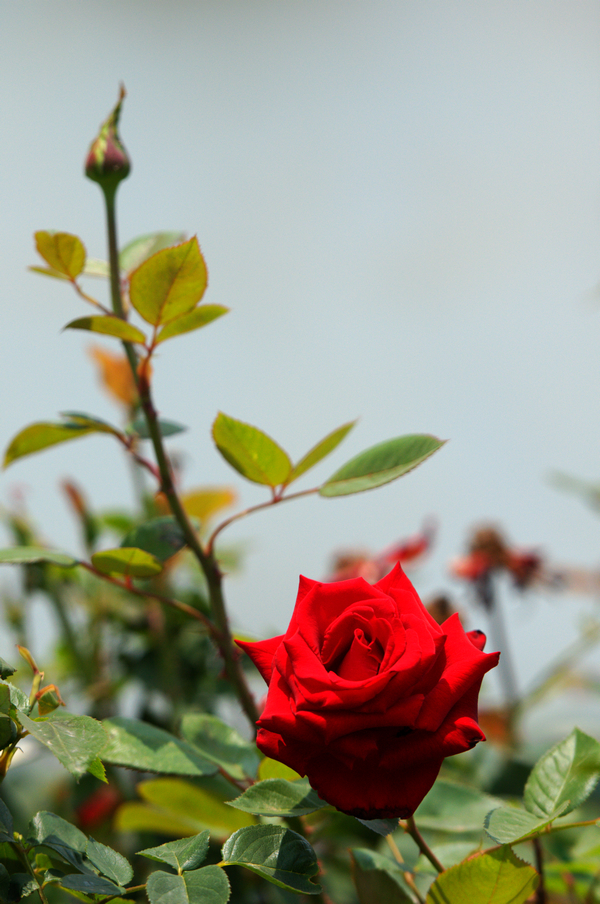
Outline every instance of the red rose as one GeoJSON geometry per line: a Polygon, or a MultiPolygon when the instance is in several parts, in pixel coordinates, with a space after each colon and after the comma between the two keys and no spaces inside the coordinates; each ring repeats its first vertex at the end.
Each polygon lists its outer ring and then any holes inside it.
{"type": "Polygon", "coordinates": [[[477,699],[483,675],[498,663],[499,653],[486,654],[481,651],[485,637],[476,631],[471,641],[455,614],[439,626],[428,613],[399,565],[374,586],[360,578],[323,584],[301,577],[295,609],[286,634],[256,643],[237,642],[248,653],[269,685],[265,708],[259,720],[257,743],[262,752],[307,776],[320,797],[345,812],[363,819],[409,817],[430,789],[445,757],[466,751],[485,738],[477,723],[477,699]]]}

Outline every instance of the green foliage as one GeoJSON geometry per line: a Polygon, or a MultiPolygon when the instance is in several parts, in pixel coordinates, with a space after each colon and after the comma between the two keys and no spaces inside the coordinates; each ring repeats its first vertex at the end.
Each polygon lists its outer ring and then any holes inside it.
{"type": "Polygon", "coordinates": [[[367,849],[356,848],[351,851],[352,876],[358,895],[359,904],[414,904],[415,899],[410,889],[406,884],[403,872],[399,864],[389,858],[367,849]]]}
{"type": "Polygon", "coordinates": [[[431,887],[427,896],[426,904],[463,904],[467,901],[471,904],[523,904],[535,890],[538,884],[538,876],[533,868],[517,858],[509,847],[504,847],[477,856],[447,870],[438,877],[431,887]]]}
{"type": "Polygon", "coordinates": [[[526,785],[524,795],[525,806],[530,812],[542,817],[549,817],[559,809],[562,813],[569,813],[588,798],[600,778],[600,743],[576,728],[565,740],[556,745],[542,757],[534,767],[526,785]]]}
{"type": "Polygon", "coordinates": [[[307,779],[302,779],[292,782],[284,779],[272,778],[257,783],[248,788],[242,795],[228,804],[233,807],[260,816],[269,816],[290,817],[307,815],[316,811],[327,805],[311,788],[307,779]]]}
{"type": "Polygon", "coordinates": [[[163,566],[155,556],[143,550],[131,547],[123,547],[95,553],[91,558],[94,568],[102,574],[123,576],[130,578],[150,578],[160,573],[163,566]]]}
{"type": "Polygon", "coordinates": [[[97,769],[95,762],[106,744],[107,738],[101,723],[85,715],[75,715],[57,710],[47,717],[35,719],[31,718],[24,713],[19,713],[18,719],[23,728],[49,749],[52,753],[73,776],[80,778],[90,767],[97,769]]]}
{"type": "MultiPolygon", "coordinates": [[[[146,420],[143,415],[138,415],[126,428],[126,433],[134,434],[141,439],[146,439],[150,438],[150,434],[146,420]]],[[[169,420],[159,418],[157,422],[162,437],[168,437],[178,434],[187,430],[185,426],[169,420]]]]}
{"type": "Polygon", "coordinates": [[[84,245],[78,237],[68,233],[59,232],[37,231],[35,235],[36,247],[39,253],[48,264],[51,270],[69,279],[74,279],[82,273],[85,265],[86,253],[84,245]]]}
{"type": "Polygon", "coordinates": [[[95,431],[92,427],[73,422],[63,424],[47,422],[39,422],[30,425],[18,433],[11,441],[5,453],[3,464],[4,468],[19,458],[26,456],[57,444],[79,438],[95,431]]]}
{"type": "Polygon", "coordinates": [[[201,755],[193,745],[170,734],[162,729],[141,721],[122,717],[118,717],[104,721],[103,725],[108,737],[108,742],[102,751],[102,758],[104,762],[148,772],[159,772],[165,774],[193,776],[211,775],[217,772],[217,765],[201,755]]]}
{"type": "Polygon", "coordinates": [[[181,724],[181,733],[184,739],[188,741],[208,760],[223,768],[231,777],[241,780],[256,776],[259,758],[255,744],[244,740],[237,731],[215,716],[203,713],[191,713],[184,715],[181,724]]]}
{"type": "Polygon", "coordinates": [[[166,843],[157,847],[142,850],[137,853],[152,860],[168,864],[179,872],[196,869],[205,860],[209,843],[209,830],[205,830],[198,835],[166,843]]]}
{"type": "Polygon", "coordinates": [[[130,273],[144,261],[159,251],[178,244],[184,241],[186,235],[178,231],[164,231],[150,233],[137,237],[125,245],[119,253],[119,260],[120,268],[126,273],[130,273]]]}
{"type": "Polygon", "coordinates": [[[186,540],[181,527],[171,515],[153,519],[127,533],[122,542],[122,548],[134,547],[151,555],[160,562],[164,562],[185,547],[186,540]]]}
{"type": "Polygon", "coordinates": [[[21,547],[13,547],[0,550],[0,564],[19,564],[50,563],[60,567],[71,568],[77,564],[77,560],[66,554],[31,546],[25,546],[21,547]]]}
{"type": "Polygon", "coordinates": [[[281,826],[271,825],[261,825],[240,829],[227,840],[222,849],[223,860],[221,866],[239,865],[254,871],[275,885],[304,894],[319,894],[322,889],[311,880],[318,872],[317,857],[312,847],[303,837],[292,831],[281,826]]]}
{"type": "Polygon", "coordinates": [[[131,303],[144,320],[155,327],[162,326],[193,310],[200,301],[206,288],[208,275],[205,263],[200,251],[196,237],[175,247],[160,250],[144,261],[131,273],[129,291],[131,303]]]}
{"type": "Polygon", "coordinates": [[[213,423],[212,435],[219,452],[242,476],[253,482],[273,487],[279,486],[287,481],[293,468],[286,452],[278,446],[274,440],[257,428],[220,413],[213,423]]]}
{"type": "Polygon", "coordinates": [[[89,331],[118,338],[125,341],[142,344],[146,342],[146,337],[142,331],[127,321],[113,315],[97,315],[78,318],[65,325],[64,329],[72,329],[89,331]]]}
{"type": "Polygon", "coordinates": [[[354,426],[357,421],[353,421],[345,424],[330,433],[303,456],[300,460],[293,468],[286,482],[288,484],[297,479],[317,464],[334,450],[339,445],[354,426]]]}
{"type": "Polygon", "coordinates": [[[151,831],[178,836],[196,834],[207,829],[213,837],[223,840],[238,829],[253,825],[256,821],[252,816],[229,808],[224,799],[222,786],[217,782],[216,786],[194,784],[178,778],[160,778],[138,784],[137,790],[144,802],[131,801],[119,810],[118,825],[124,831],[151,831]]]}
{"type": "Polygon", "coordinates": [[[407,435],[375,445],[352,459],[329,478],[318,491],[322,496],[331,497],[351,494],[381,486],[407,473],[423,462],[442,446],[446,442],[429,435],[407,435]]]}
{"type": "Polygon", "coordinates": [[[147,893],[150,904],[191,904],[191,902],[200,901],[204,904],[226,904],[230,895],[229,882],[223,870],[218,866],[214,865],[183,872],[177,875],[167,873],[163,871],[155,871],[150,875],[147,885],[147,893]]]}
{"type": "Polygon", "coordinates": [[[167,340],[204,327],[225,314],[230,310],[222,305],[202,305],[187,313],[186,313],[169,322],[161,329],[156,340],[157,345],[167,340]]]}
{"type": "Polygon", "coordinates": [[[568,802],[564,802],[562,806],[544,819],[518,807],[499,807],[487,815],[484,823],[486,831],[494,841],[501,843],[515,843],[527,837],[537,835],[556,818],[564,813],[568,806],[568,802]]]}

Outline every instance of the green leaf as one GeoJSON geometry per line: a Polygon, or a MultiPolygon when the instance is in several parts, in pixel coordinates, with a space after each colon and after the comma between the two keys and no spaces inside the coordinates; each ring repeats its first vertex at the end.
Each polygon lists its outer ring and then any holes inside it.
{"type": "Polygon", "coordinates": [[[596,740],[575,728],[567,738],[556,745],[537,762],[530,775],[524,790],[524,804],[529,811],[539,816],[551,816],[564,802],[569,801],[569,807],[562,812],[568,813],[580,805],[592,792],[600,776],[600,745],[596,740]]]}
{"type": "Polygon", "coordinates": [[[181,875],[176,875],[157,870],[149,875],[146,889],[150,904],[213,904],[225,904],[229,900],[230,892],[229,882],[224,872],[219,866],[212,865],[195,870],[185,872],[181,875]]]}
{"type": "Polygon", "coordinates": [[[51,446],[81,437],[93,432],[92,428],[73,423],[62,424],[46,422],[37,422],[26,427],[15,436],[10,443],[5,453],[3,467],[5,468],[18,458],[40,451],[51,446]]]}
{"type": "Polygon", "coordinates": [[[352,876],[358,895],[359,904],[414,904],[414,898],[404,880],[403,873],[399,866],[390,858],[366,849],[354,849],[350,851],[351,859],[352,876]]]}
{"type": "Polygon", "coordinates": [[[266,756],[260,763],[258,770],[258,778],[261,780],[272,778],[281,778],[290,781],[295,781],[300,779],[300,775],[286,765],[266,756]]]}
{"type": "Polygon", "coordinates": [[[256,776],[259,759],[256,746],[242,738],[238,732],[213,715],[196,713],[190,713],[183,717],[181,725],[181,734],[188,741],[205,757],[223,768],[232,777],[240,780],[256,776]]]}
{"type": "Polygon", "coordinates": [[[268,436],[257,428],[219,413],[213,424],[212,435],[218,449],[222,455],[241,475],[254,482],[273,487],[285,483],[291,471],[291,463],[287,454],[268,436]]]}
{"type": "Polygon", "coordinates": [[[356,423],[356,420],[345,424],[333,431],[317,444],[304,456],[300,460],[293,468],[291,473],[286,483],[289,484],[297,479],[303,474],[313,467],[336,448],[350,431],[356,423]]]}
{"type": "Polygon", "coordinates": [[[541,818],[518,807],[505,806],[495,809],[487,815],[484,821],[484,826],[488,834],[498,843],[514,843],[530,835],[537,835],[558,816],[563,815],[568,806],[568,802],[564,802],[562,806],[552,815],[541,818]]]}
{"type": "Polygon", "coordinates": [[[207,283],[207,272],[205,263],[200,251],[197,239],[193,238],[177,246],[161,250],[143,262],[130,276],[129,293],[131,304],[146,321],[155,326],[162,325],[190,311],[197,305],[205,291],[207,283]]]}
{"type": "Polygon", "coordinates": [[[76,868],[85,871],[92,871],[92,865],[85,862],[85,856],[88,840],[84,833],[67,821],[53,813],[46,811],[40,811],[32,819],[29,828],[30,840],[48,847],[60,854],[66,861],[76,868]]]}
{"type": "Polygon", "coordinates": [[[9,688],[7,684],[1,683],[0,686],[0,713],[8,715],[10,711],[11,702],[10,697],[10,692],[9,688]]]}
{"type": "Polygon", "coordinates": [[[178,834],[196,834],[208,828],[211,835],[223,839],[238,829],[253,825],[256,821],[252,816],[229,808],[220,793],[196,785],[184,780],[175,778],[161,778],[144,782],[138,785],[138,792],[143,799],[155,809],[172,818],[176,817],[186,823],[189,829],[178,834]]]}
{"type": "Polygon", "coordinates": [[[78,564],[77,560],[66,554],[36,547],[23,546],[21,547],[13,547],[0,550],[0,564],[23,564],[48,563],[63,567],[72,567],[78,564]]]}
{"type": "Polygon", "coordinates": [[[108,736],[108,743],[102,752],[102,761],[142,771],[191,776],[213,775],[218,771],[217,766],[200,755],[194,747],[163,730],[142,721],[120,717],[116,717],[102,722],[108,736]]]}
{"type": "Polygon", "coordinates": [[[122,270],[128,273],[137,267],[145,260],[160,250],[184,242],[185,234],[178,231],[165,231],[152,233],[140,236],[129,242],[119,253],[119,263],[122,270]]]}
{"type": "Polygon", "coordinates": [[[55,270],[74,280],[83,270],[85,264],[86,254],[84,245],[77,236],[67,233],[57,232],[39,231],[35,233],[36,247],[39,253],[54,271],[55,270]]]}
{"type": "Polygon", "coordinates": [[[17,732],[15,724],[8,714],[0,712],[0,750],[4,750],[9,744],[16,740],[17,736],[17,732]]]}
{"type": "Polygon", "coordinates": [[[102,762],[100,758],[96,757],[89,763],[87,768],[87,772],[91,774],[99,780],[106,783],[108,782],[106,775],[106,771],[102,762]]]}
{"type": "Polygon", "coordinates": [[[127,321],[119,317],[112,315],[94,315],[75,319],[67,324],[63,329],[74,329],[91,331],[97,333],[113,336],[125,341],[144,344],[146,340],[145,334],[139,329],[127,321]]]}
{"type": "Polygon", "coordinates": [[[303,837],[292,831],[281,826],[273,825],[258,825],[239,830],[226,841],[222,850],[222,866],[233,865],[244,866],[276,885],[299,893],[310,894],[320,894],[321,887],[312,882],[310,878],[317,874],[319,869],[316,855],[312,847],[303,837]]]}
{"type": "Polygon", "coordinates": [[[124,856],[111,848],[90,838],[87,843],[86,850],[86,855],[91,864],[104,876],[119,886],[123,886],[130,882],[133,876],[133,870],[131,866],[124,856]]]}
{"type": "Polygon", "coordinates": [[[60,881],[60,885],[62,888],[84,893],[84,894],[105,895],[113,896],[125,890],[107,879],[92,873],[80,874],[72,873],[63,877],[60,881]]]}
{"type": "MultiPolygon", "coordinates": [[[[0,657],[0,678],[5,679],[9,677],[15,673],[16,669],[8,664],[5,660],[0,657]]],[[[0,550],[0,555],[1,557],[2,550],[0,550]]]]}
{"type": "Polygon", "coordinates": [[[415,819],[419,828],[439,832],[447,832],[453,835],[460,833],[472,833],[481,834],[484,819],[491,809],[502,805],[502,801],[473,788],[443,779],[438,779],[415,813],[415,819]]]}
{"type": "Polygon", "coordinates": [[[133,578],[150,578],[162,572],[162,564],[152,555],[142,550],[129,547],[120,547],[113,549],[107,550],[93,554],[91,558],[92,565],[99,571],[104,574],[114,575],[115,574],[133,578]]]}
{"type": "Polygon", "coordinates": [[[208,851],[209,837],[209,831],[205,830],[194,836],[166,843],[157,847],[150,848],[137,852],[140,855],[156,861],[165,863],[179,871],[196,869],[205,859],[208,851]]]}
{"type": "Polygon", "coordinates": [[[538,875],[532,867],[517,858],[509,847],[502,848],[482,854],[450,868],[438,876],[430,888],[426,900],[426,904],[495,904],[523,904],[538,886],[538,875]]]}
{"type": "Polygon", "coordinates": [[[67,411],[60,413],[61,417],[66,418],[68,427],[72,425],[89,428],[92,432],[106,433],[122,437],[121,431],[109,423],[101,419],[83,412],[67,411]]]}
{"type": "Polygon", "coordinates": [[[107,737],[101,723],[88,716],[72,714],[57,710],[45,719],[35,720],[22,713],[18,715],[19,722],[29,733],[46,746],[70,773],[78,778],[86,772],[89,766],[98,756],[106,743],[107,737]]]}
{"type": "MultiPolygon", "coordinates": [[[[128,434],[135,433],[140,439],[150,439],[150,434],[144,414],[140,414],[127,426],[126,431],[128,434]]],[[[187,427],[176,422],[164,419],[159,419],[158,424],[161,436],[166,437],[186,431],[187,427]]]]}
{"type": "Polygon", "coordinates": [[[322,801],[311,787],[307,779],[302,779],[293,782],[282,779],[273,778],[256,783],[248,788],[236,799],[228,802],[229,806],[255,815],[289,817],[306,815],[327,806],[326,802],[322,801]]]}
{"type": "Polygon", "coordinates": [[[108,262],[100,259],[87,257],[82,275],[92,277],[109,278],[110,274],[110,268],[108,262]]]}
{"type": "Polygon", "coordinates": [[[122,547],[134,547],[142,550],[152,555],[160,562],[164,562],[186,546],[186,541],[181,528],[173,516],[162,516],[135,528],[126,535],[121,543],[122,547]]]}
{"type": "Polygon", "coordinates": [[[366,820],[356,817],[358,821],[367,828],[376,833],[384,837],[390,834],[398,828],[398,818],[385,818],[366,820]]]}
{"type": "Polygon", "coordinates": [[[0,842],[8,842],[12,843],[14,840],[14,829],[12,816],[6,804],[0,799],[0,842]]]}
{"type": "Polygon", "coordinates": [[[30,709],[28,696],[19,688],[8,682],[6,684],[9,688],[11,704],[17,712],[24,712],[28,714],[30,709]]]}
{"type": "Polygon", "coordinates": [[[35,272],[39,274],[58,279],[63,280],[70,281],[69,277],[62,273],[52,268],[39,266],[29,266],[27,269],[32,272],[35,272]]]}
{"type": "Polygon", "coordinates": [[[346,495],[363,491],[383,485],[403,475],[416,467],[441,447],[446,442],[429,435],[417,435],[404,436],[384,442],[372,447],[354,458],[333,474],[319,489],[320,495],[327,497],[346,495]]]}
{"type": "Polygon", "coordinates": [[[195,330],[203,327],[229,312],[229,309],[220,305],[208,305],[204,304],[197,307],[191,311],[176,318],[163,327],[158,336],[155,344],[157,345],[169,339],[195,330]]]}

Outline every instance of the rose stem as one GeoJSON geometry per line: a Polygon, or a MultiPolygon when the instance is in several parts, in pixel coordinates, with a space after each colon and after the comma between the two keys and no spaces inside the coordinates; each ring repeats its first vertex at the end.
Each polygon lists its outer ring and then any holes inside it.
{"type": "MultiPolygon", "coordinates": [[[[235,653],[222,590],[221,574],[213,555],[205,553],[201,545],[176,492],[151,394],[149,382],[145,375],[141,380],[137,372],[137,359],[131,343],[123,342],[124,347],[139,393],[140,401],[156,457],[160,478],[161,489],[167,498],[172,512],[182,531],[187,543],[201,566],[207,582],[211,607],[221,640],[218,645],[224,660],[226,673],[236,691],[240,704],[253,727],[258,719],[256,704],[247,684],[243,671],[235,653]]],[[[115,315],[124,317],[120,286],[115,200],[116,190],[101,185],[105,202],[107,226],[112,304],[115,315]]]]}
{"type": "Polygon", "coordinates": [[[543,853],[541,843],[539,837],[535,836],[532,840],[534,850],[536,867],[539,877],[539,883],[535,895],[535,904],[546,904],[547,899],[544,880],[543,853]]]}
{"type": "Polygon", "coordinates": [[[421,852],[431,863],[439,873],[444,872],[444,867],[434,854],[427,844],[416,826],[413,815],[404,822],[400,824],[404,826],[406,832],[411,836],[419,848],[421,852]]]}

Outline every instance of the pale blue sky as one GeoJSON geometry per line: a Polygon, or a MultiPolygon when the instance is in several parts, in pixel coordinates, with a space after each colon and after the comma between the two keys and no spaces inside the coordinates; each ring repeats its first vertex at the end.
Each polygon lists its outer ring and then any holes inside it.
{"type": "MultiPolygon", "coordinates": [[[[422,594],[455,585],[446,576],[447,560],[460,552],[468,527],[484,519],[500,522],[516,543],[541,547],[556,561],[598,566],[598,518],[577,501],[550,488],[546,475],[555,468],[600,481],[600,299],[600,6],[590,0],[360,2],[356,0],[144,3],[4,2],[0,32],[0,176],[2,184],[2,446],[29,421],[54,418],[59,410],[84,410],[113,420],[119,414],[97,387],[82,334],[59,332],[66,321],[86,312],[65,287],[26,273],[35,258],[31,234],[42,227],[79,233],[93,256],[105,255],[100,192],[80,174],[85,150],[124,81],[128,91],[121,130],[135,167],[119,198],[121,240],[161,227],[197,233],[211,273],[207,300],[232,307],[227,319],[165,347],[156,367],[156,394],[162,413],[191,427],[170,446],[185,452],[188,486],[237,479],[210,445],[209,426],[218,409],[266,429],[297,458],[330,429],[360,414],[360,423],[335,455],[314,473],[321,479],[358,451],[399,433],[432,432],[452,441],[420,470],[387,488],[343,500],[306,499],[242,523],[229,533],[231,540],[251,540],[245,572],[231,581],[229,595],[238,626],[257,633],[286,628],[300,572],[322,578],[333,550],[350,546],[381,548],[416,529],[425,515],[436,514],[442,528],[435,554],[414,580],[422,594]]],[[[67,474],[82,482],[96,506],[130,499],[127,464],[106,437],[86,439],[18,463],[0,477],[0,498],[6,502],[13,484],[27,485],[29,506],[46,537],[73,550],[77,540],[57,484],[67,474]]],[[[538,595],[507,607],[522,680],[575,632],[583,603],[538,595]]],[[[263,499],[261,492],[239,480],[245,505],[263,499]]],[[[485,626],[480,612],[470,626],[485,626]]]]}

